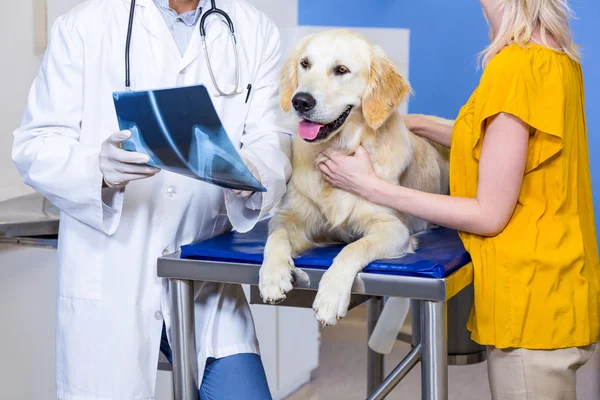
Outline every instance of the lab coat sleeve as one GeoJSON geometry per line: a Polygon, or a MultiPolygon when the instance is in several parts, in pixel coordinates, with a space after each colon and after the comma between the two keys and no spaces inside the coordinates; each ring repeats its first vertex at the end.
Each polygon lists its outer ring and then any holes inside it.
{"type": "Polygon", "coordinates": [[[276,26],[269,20],[264,26],[262,36],[265,40],[265,50],[258,71],[257,78],[253,84],[250,108],[247,117],[244,133],[241,138],[242,146],[240,153],[244,158],[258,173],[258,178],[267,191],[254,193],[249,199],[238,198],[231,191],[225,190],[225,200],[229,219],[234,229],[239,232],[246,232],[252,229],[256,223],[277,206],[285,192],[287,182],[291,175],[290,153],[293,136],[291,131],[283,126],[283,114],[279,105],[279,71],[280,49],[280,35],[276,26]]]}
{"type": "Polygon", "coordinates": [[[58,19],[52,28],[48,48],[42,62],[40,70],[31,88],[21,125],[14,133],[12,158],[23,181],[44,196],[64,213],[107,234],[114,233],[119,222],[123,200],[123,190],[102,189],[102,174],[99,168],[99,147],[80,144],[80,132],[83,104],[83,72],[84,56],[82,39],[71,17],[64,16],[58,19]]]}

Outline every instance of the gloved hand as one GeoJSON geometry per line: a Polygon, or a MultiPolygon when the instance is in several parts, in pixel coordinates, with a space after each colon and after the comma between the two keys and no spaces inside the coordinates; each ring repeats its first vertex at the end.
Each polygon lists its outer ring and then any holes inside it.
{"type": "MultiPolygon", "coordinates": [[[[259,182],[260,184],[260,176],[257,171],[253,164],[246,159],[247,158],[242,157],[242,159],[250,171],[259,182]]],[[[253,194],[256,192],[240,190],[236,189],[232,189],[232,192],[239,198],[248,198],[253,194]]]]}
{"type": "MultiPolygon", "coordinates": [[[[260,210],[262,206],[262,193],[258,193],[250,191],[238,190],[234,189],[230,189],[230,192],[234,194],[238,198],[245,200],[245,205],[248,209],[253,210],[260,210]]],[[[243,157],[242,156],[243,161],[254,176],[261,184],[260,176],[253,164],[243,157]]]]}
{"type": "Polygon", "coordinates": [[[124,187],[131,181],[151,177],[161,170],[145,164],[150,161],[149,156],[140,153],[124,151],[121,147],[121,143],[131,138],[131,131],[118,131],[105,140],[102,145],[99,157],[99,166],[103,176],[104,182],[108,187],[115,188],[120,188],[124,187]]]}

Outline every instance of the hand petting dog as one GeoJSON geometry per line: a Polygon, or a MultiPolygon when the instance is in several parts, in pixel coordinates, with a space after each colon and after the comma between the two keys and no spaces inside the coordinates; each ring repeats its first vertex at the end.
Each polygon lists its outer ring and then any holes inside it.
{"type": "Polygon", "coordinates": [[[371,160],[366,150],[360,145],[353,155],[346,155],[330,148],[321,153],[325,160],[319,163],[318,166],[324,178],[330,185],[359,196],[365,198],[372,192],[380,178],[375,174],[371,160]]]}

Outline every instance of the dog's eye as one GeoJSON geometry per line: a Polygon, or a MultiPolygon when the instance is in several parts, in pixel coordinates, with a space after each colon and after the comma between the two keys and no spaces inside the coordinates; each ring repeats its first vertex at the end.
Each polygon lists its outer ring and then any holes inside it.
{"type": "Polygon", "coordinates": [[[344,75],[350,72],[350,70],[346,67],[342,65],[335,67],[334,71],[336,75],[344,75]]]}
{"type": "Polygon", "coordinates": [[[300,62],[300,66],[301,64],[302,68],[306,69],[310,67],[310,63],[307,59],[302,59],[300,62]]]}

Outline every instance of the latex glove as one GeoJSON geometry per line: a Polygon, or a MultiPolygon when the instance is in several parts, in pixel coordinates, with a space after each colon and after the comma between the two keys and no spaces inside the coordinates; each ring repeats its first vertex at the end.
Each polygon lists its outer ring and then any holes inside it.
{"type": "MultiPolygon", "coordinates": [[[[251,191],[232,189],[229,191],[234,194],[238,198],[245,200],[245,207],[251,210],[260,210],[262,207],[262,193],[258,193],[251,191]]],[[[243,157],[242,156],[243,161],[254,176],[260,183],[261,181],[260,176],[253,164],[243,157]]]]}
{"type": "Polygon", "coordinates": [[[131,131],[118,131],[105,140],[102,144],[99,159],[99,166],[102,173],[105,184],[111,188],[120,188],[124,187],[131,181],[151,177],[161,170],[148,165],[146,165],[150,160],[149,156],[140,153],[124,151],[121,147],[122,142],[131,138],[131,131]]]}
{"type": "MultiPolygon", "coordinates": [[[[249,198],[253,194],[256,192],[251,191],[247,191],[235,189],[231,189],[232,192],[239,198],[249,198]]],[[[242,157],[242,159],[250,171],[259,182],[260,182],[260,176],[257,171],[253,164],[246,159],[247,158],[242,157]]]]}

